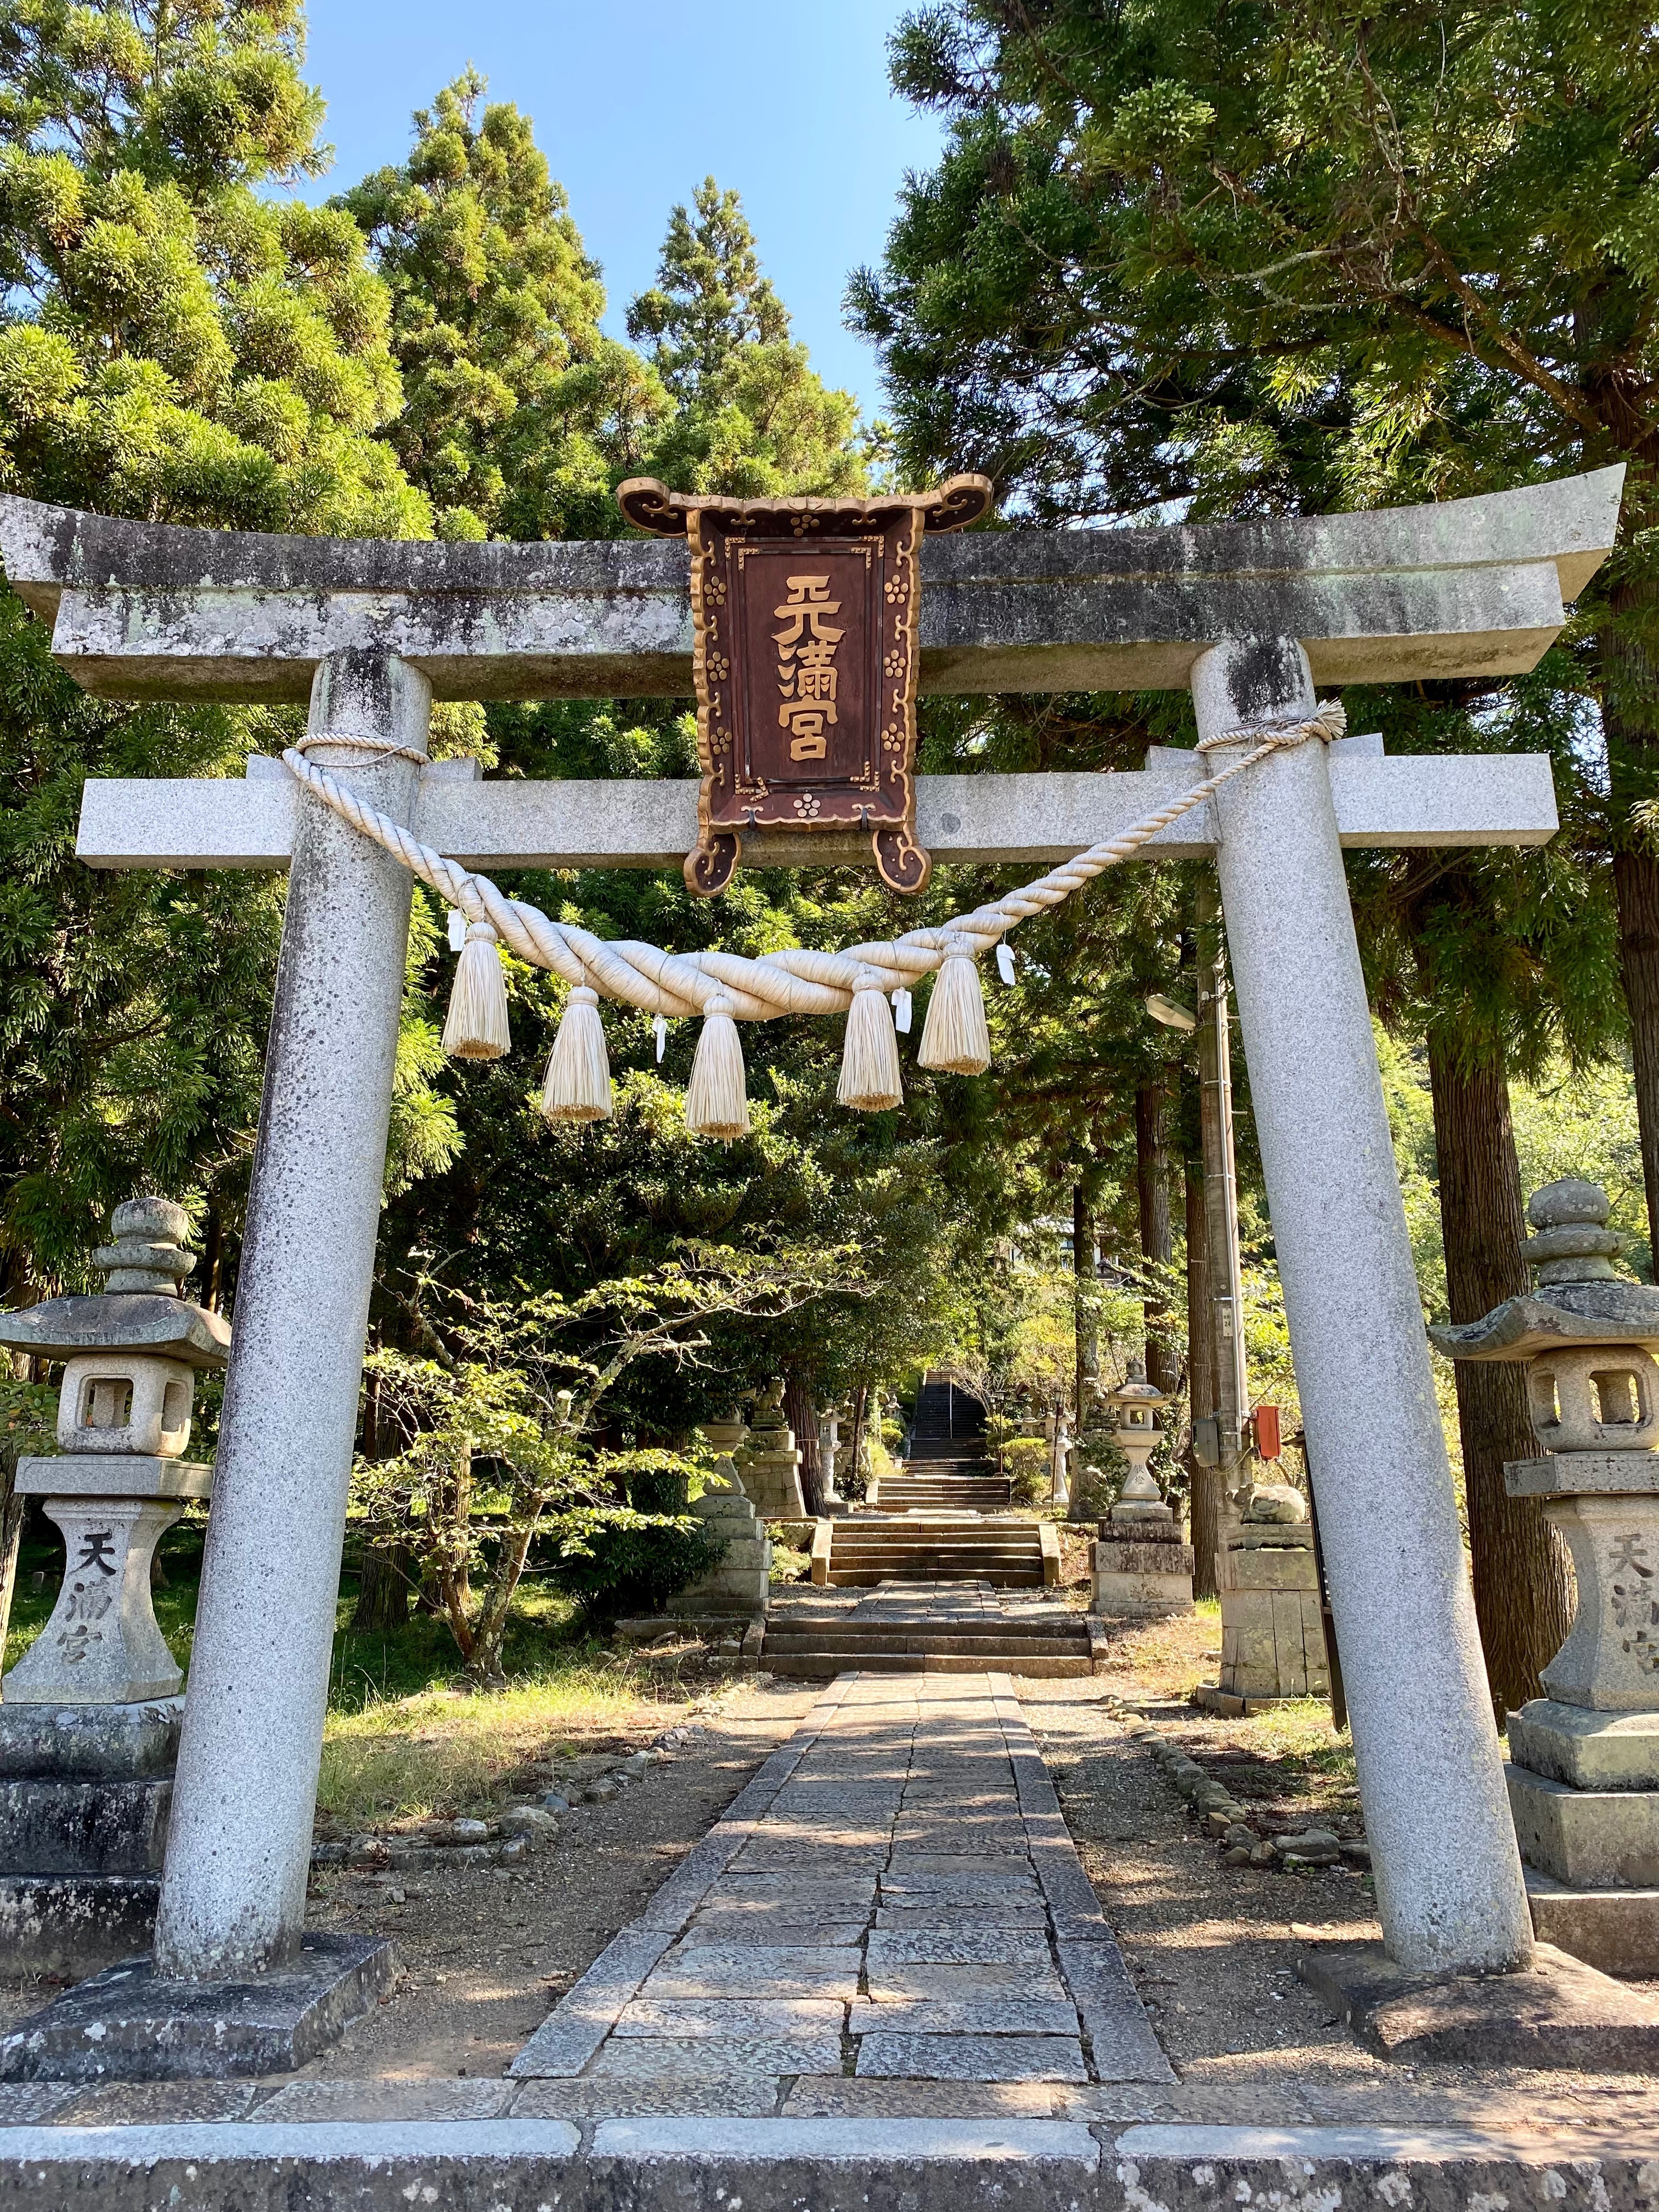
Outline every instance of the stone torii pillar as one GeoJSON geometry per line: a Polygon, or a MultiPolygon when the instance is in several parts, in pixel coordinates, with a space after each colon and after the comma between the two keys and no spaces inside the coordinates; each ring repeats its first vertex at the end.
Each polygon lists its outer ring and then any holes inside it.
{"type": "MultiPolygon", "coordinates": [[[[1557,826],[1549,765],[1541,757],[1387,759],[1363,738],[1275,756],[1152,841],[1146,856],[1217,861],[1388,1945],[1409,1968],[1503,1968],[1527,1954],[1530,1929],[1492,1729],[1341,863],[1342,847],[1541,843],[1557,826]]],[[[282,1962],[299,1942],[405,942],[409,881],[267,762],[246,780],[88,783],[78,848],[90,866],[292,869],[223,1431],[157,1944],[167,1971],[208,1978],[282,1962]]],[[[1196,529],[988,533],[925,542],[921,688],[958,693],[1192,687],[1203,734],[1307,709],[1316,685],[1518,672],[1534,666],[1614,538],[1620,471],[1434,507],[1196,529]]],[[[310,700],[312,728],[393,738],[421,754],[429,699],[690,695],[691,636],[685,548],[678,543],[447,545],[293,539],[123,522],[0,500],[0,546],[11,584],[53,628],[53,652],[89,690],[118,698],[310,700]]],[[[473,769],[343,750],[331,757],[428,843],[474,866],[677,866],[696,838],[696,783],[480,783],[473,769]]],[[[1139,775],[921,777],[917,833],[936,858],[1050,864],[1115,833],[1195,780],[1194,757],[1156,749],[1139,775]]],[[[822,838],[771,836],[748,848],[755,864],[866,857],[822,838]]]]}

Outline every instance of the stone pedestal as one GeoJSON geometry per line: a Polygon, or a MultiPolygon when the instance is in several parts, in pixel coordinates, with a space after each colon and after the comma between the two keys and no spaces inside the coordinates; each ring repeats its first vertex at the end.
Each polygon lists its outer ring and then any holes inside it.
{"type": "Polygon", "coordinates": [[[762,1520],[801,1522],[807,1518],[799,1471],[802,1456],[782,1410],[783,1382],[775,1379],[758,1402],[749,1431],[749,1443],[735,1464],[744,1491],[762,1520]]]}
{"type": "Polygon", "coordinates": [[[1245,1521],[1224,1530],[1216,1560],[1224,1639],[1218,1683],[1194,1692],[1195,1701],[1214,1710],[1234,1712],[1260,1703],[1329,1695],[1328,1672],[1320,1610],[1317,1572],[1310,1527],[1304,1522],[1258,1522],[1245,1521]]]}
{"type": "Polygon", "coordinates": [[[13,1971],[79,1976],[148,1949],[155,1921],[182,1710],[182,1699],[106,1705],[0,1705],[0,1954],[13,1971]]]}
{"type": "Polygon", "coordinates": [[[1509,1717],[1506,1780],[1537,1933],[1607,1973],[1644,1978],[1659,1974],[1659,1449],[1658,1290],[1618,1279],[1610,1263],[1620,1242],[1606,1226],[1609,1207],[1599,1186],[1569,1178],[1536,1193],[1528,1212],[1535,1231],[1526,1254],[1541,1279],[1536,1296],[1511,1299],[1479,1322],[1435,1333],[1457,1358],[1527,1360],[1528,1403],[1542,1455],[1504,1466],[1510,1494],[1538,1498],[1571,1551],[1578,1600],[1571,1634],[1541,1674],[1547,1694],[1509,1717]]]}
{"type": "Polygon", "coordinates": [[[765,1615],[769,1601],[770,1541],[755,1506],[738,1485],[730,1461],[723,1459],[712,1482],[689,1510],[703,1522],[710,1533],[726,1541],[726,1552],[717,1566],[686,1586],[672,1601],[675,1615],[756,1618],[765,1615]]]}
{"type": "Polygon", "coordinates": [[[1507,1464],[1505,1481],[1512,1494],[1546,1496],[1547,1517],[1564,1534],[1572,1553],[1578,1601],[1571,1632],[1542,1675],[1550,1697],[1533,1700],[1509,1719],[1506,1778],[1539,1934],[1608,1972],[1642,1979],[1659,1975],[1659,1452],[1599,1454],[1595,1474],[1623,1488],[1584,1493],[1573,1454],[1507,1464]]]}
{"type": "Polygon", "coordinates": [[[184,1678],[156,1624],[150,1594],[150,1564],[158,1539],[181,1516],[184,1500],[210,1496],[212,1471],[204,1465],[161,1459],[27,1457],[20,1462],[15,1486],[21,1494],[41,1496],[45,1511],[64,1536],[66,1571],[52,1615],[0,1690],[6,1707],[30,1705],[136,1704],[177,1696],[184,1678]]]}
{"type": "Polygon", "coordinates": [[[155,1917],[182,1716],[182,1674],[155,1621],[149,1574],[155,1543],[190,1500],[209,1497],[212,1471],[179,1457],[189,1441],[195,1370],[223,1363],[228,1333],[222,1322],[173,1294],[194,1262],[182,1243],[188,1224],[182,1210],[151,1198],[115,1209],[115,1244],[96,1255],[112,1286],[104,1296],[60,1299],[0,1320],[0,1340],[39,1356],[65,1359],[57,1430],[64,1454],[20,1462],[17,1490],[39,1498],[65,1539],[65,1575],[50,1620],[4,1682],[0,1712],[0,1955],[33,1972],[85,1973],[147,1948],[155,1917]]]}
{"type": "Polygon", "coordinates": [[[1176,1523],[1163,1530],[1109,1518],[1099,1523],[1100,1534],[1092,1548],[1092,1611],[1104,1619],[1152,1619],[1192,1611],[1194,1553],[1176,1523]]]}

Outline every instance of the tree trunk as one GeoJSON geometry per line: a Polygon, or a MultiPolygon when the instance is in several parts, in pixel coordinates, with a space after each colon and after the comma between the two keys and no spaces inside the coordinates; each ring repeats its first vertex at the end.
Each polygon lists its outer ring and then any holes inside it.
{"type": "MultiPolygon", "coordinates": [[[[1211,1297],[1206,1204],[1202,1161],[1188,1161],[1184,1177],[1188,1347],[1188,1382],[1189,1420],[1214,1417],[1218,1389],[1213,1302],[1211,1297]]],[[[1194,1556],[1194,1596],[1208,1599],[1217,1595],[1216,1555],[1219,1540],[1219,1478],[1218,1469],[1200,1463],[1195,1450],[1189,1448],[1190,1534],[1194,1556]]]]}
{"type": "Polygon", "coordinates": [[[387,1546],[367,1546],[363,1554],[357,1599],[350,1625],[352,1632],[385,1633],[401,1630],[408,1625],[413,1583],[413,1558],[409,1547],[400,1542],[387,1546]]]}
{"type": "Polygon", "coordinates": [[[1086,1418],[1086,1384],[1097,1375],[1097,1353],[1093,1313],[1089,1302],[1089,1289],[1095,1279],[1095,1237],[1092,1210],[1081,1185],[1074,1186],[1073,1213],[1073,1267],[1075,1288],[1075,1426],[1080,1435],[1086,1418]]]}
{"type": "Polygon", "coordinates": [[[1613,854],[1613,876],[1619,924],[1620,972],[1630,1018],[1633,1073],[1650,1237],[1656,1279],[1659,1279],[1659,860],[1645,851],[1621,850],[1613,854]]]}
{"type": "Polygon", "coordinates": [[[15,1581],[27,1501],[15,1488],[15,1465],[4,1468],[4,1480],[0,1484],[0,1658],[3,1657],[15,1592],[15,1581]]]}
{"type": "MultiPolygon", "coordinates": [[[[1534,1457],[1538,1449],[1528,1413],[1522,1363],[1457,1363],[1456,1381],[1476,1609],[1494,1709],[1500,1723],[1505,1711],[1543,1693],[1539,1673],[1565,1638],[1571,1619],[1571,1583],[1565,1548],[1544,1519],[1539,1501],[1509,1498],[1502,1474],[1504,1460],[1534,1457]]],[[[1506,1076],[1499,1069],[1461,1070],[1444,1040],[1431,1032],[1429,1056],[1450,1320],[1468,1322],[1530,1285],[1520,1250],[1525,1229],[1506,1076]]]]}
{"type": "MultiPolygon", "coordinates": [[[[1595,639],[1601,712],[1608,766],[1613,884],[1618,920],[1621,979],[1628,1012],[1650,1249],[1659,1280],[1659,860],[1650,842],[1631,842],[1631,807],[1659,796],[1659,666],[1655,664],[1659,627],[1659,587],[1645,556],[1627,553],[1615,563],[1615,576],[1607,597],[1609,619],[1599,625],[1595,639]]],[[[1627,480],[1623,507],[1625,535],[1653,523],[1655,484],[1650,467],[1638,467],[1627,480]]]]}
{"type": "Polygon", "coordinates": [[[520,1527],[504,1532],[482,1606],[472,1626],[472,1644],[467,1654],[465,1671],[469,1680],[481,1686],[495,1686],[502,1681],[501,1659],[511,1605],[522,1576],[537,1523],[528,1518],[520,1527]]]}
{"type": "Polygon", "coordinates": [[[471,1452],[458,1450],[449,1480],[439,1488],[440,1517],[447,1526],[437,1559],[437,1579],[443,1612],[464,1660],[471,1661],[475,1645],[470,1572],[471,1541],[470,1519],[473,1490],[471,1452]]]}
{"type": "Polygon", "coordinates": [[[862,1453],[868,1397],[868,1387],[860,1384],[852,1395],[852,1421],[848,1458],[849,1483],[855,1487],[863,1480],[862,1453]]]}
{"type": "Polygon", "coordinates": [[[799,1366],[785,1366],[784,1409],[801,1455],[799,1472],[803,1498],[807,1513],[815,1518],[823,1516],[824,1504],[819,1463],[817,1410],[806,1376],[799,1366]]]}
{"type": "Polygon", "coordinates": [[[1139,1228],[1141,1255],[1154,1289],[1143,1299],[1146,1378],[1157,1389],[1171,1393],[1176,1385],[1178,1362],[1168,1336],[1165,1306],[1162,1289],[1172,1256],[1168,1152],[1166,1139],[1167,1083],[1138,1087],[1135,1097],[1139,1228]]]}

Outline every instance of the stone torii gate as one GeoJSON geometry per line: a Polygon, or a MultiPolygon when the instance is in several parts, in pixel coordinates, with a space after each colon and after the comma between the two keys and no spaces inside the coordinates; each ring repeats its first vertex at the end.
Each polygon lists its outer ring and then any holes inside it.
{"type": "MultiPolygon", "coordinates": [[[[1277,752],[1152,840],[1147,856],[1216,860],[1387,1946],[1411,1969],[1502,1969],[1528,1955],[1531,1926],[1499,1764],[1341,859],[1343,846],[1540,844],[1558,825],[1544,757],[1389,758],[1360,739],[1277,752]]],[[[301,1933],[404,963],[411,878],[271,763],[256,759],[246,781],[91,781],[78,851],[93,867],[288,867],[290,878],[207,1553],[157,1935],[160,1971],[204,1981],[284,1963],[301,1933]]],[[[1316,685],[1518,672],[1533,667],[1613,540],[1622,471],[1613,469],[1522,491],[1422,508],[1194,529],[994,532],[925,542],[921,687],[967,693],[1191,686],[1201,737],[1313,711],[1316,685]]],[[[53,652],[89,691],[124,699],[309,701],[311,730],[371,736],[423,753],[433,699],[690,695],[692,636],[684,544],[353,543],[175,529],[0,499],[0,549],[11,584],[53,629],[53,652]]],[[[475,767],[319,746],[312,754],[444,854],[482,867],[678,865],[696,835],[696,782],[485,782],[475,767]]],[[[921,778],[917,834],[939,859],[1050,863],[1112,836],[1197,780],[1193,755],[1154,750],[1143,773],[921,778]]],[[[825,840],[775,836],[749,845],[750,863],[836,858],[825,840]]]]}

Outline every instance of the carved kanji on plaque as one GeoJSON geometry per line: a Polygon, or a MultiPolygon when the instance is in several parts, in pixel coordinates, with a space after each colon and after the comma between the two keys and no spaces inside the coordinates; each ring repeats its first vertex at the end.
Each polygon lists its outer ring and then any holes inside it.
{"type": "Polygon", "coordinates": [[[639,527],[690,538],[701,788],[698,844],[684,866],[688,887],[708,897],[727,887],[738,861],[742,831],[756,827],[870,831],[879,875],[892,890],[915,894],[927,884],[932,860],[915,840],[915,696],[919,656],[920,550],[925,529],[958,529],[987,512],[994,488],[985,477],[957,476],[935,491],[877,499],[750,501],[672,494],[653,479],[630,479],[617,494],[625,516],[639,527]]]}

